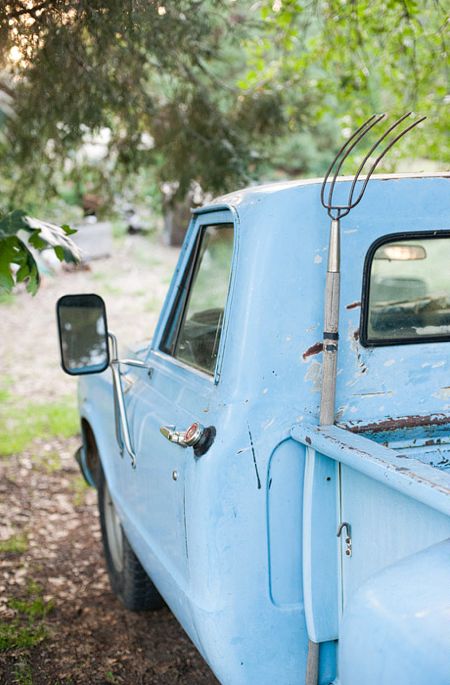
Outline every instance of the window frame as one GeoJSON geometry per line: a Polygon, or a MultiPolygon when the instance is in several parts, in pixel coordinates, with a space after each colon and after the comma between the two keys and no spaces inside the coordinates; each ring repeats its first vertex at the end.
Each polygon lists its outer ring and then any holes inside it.
{"type": "Polygon", "coordinates": [[[220,377],[220,366],[222,355],[222,348],[225,342],[228,319],[228,311],[232,297],[232,289],[234,278],[234,265],[237,248],[237,221],[234,212],[221,208],[221,210],[200,214],[195,224],[191,246],[187,251],[184,267],[178,281],[175,285],[174,292],[156,349],[157,355],[162,355],[176,365],[195,373],[217,384],[220,377]],[[222,227],[233,230],[233,244],[226,300],[224,310],[224,314],[215,367],[211,373],[199,367],[193,366],[174,355],[180,331],[190,299],[190,290],[199,265],[199,259],[203,238],[208,227],[222,227]],[[173,335],[170,347],[164,343],[173,335]],[[174,333],[173,330],[175,324],[177,327],[174,333]]]}
{"type": "Polygon", "coordinates": [[[393,242],[427,239],[431,240],[434,239],[445,238],[450,239],[450,229],[436,229],[426,231],[422,230],[407,232],[406,231],[386,234],[375,240],[370,246],[368,250],[364,261],[361,305],[360,328],[360,339],[361,345],[368,348],[373,347],[383,347],[397,345],[420,344],[434,342],[450,342],[450,333],[446,334],[406,338],[394,338],[372,339],[368,338],[369,306],[371,271],[374,254],[382,245],[393,242]]]}

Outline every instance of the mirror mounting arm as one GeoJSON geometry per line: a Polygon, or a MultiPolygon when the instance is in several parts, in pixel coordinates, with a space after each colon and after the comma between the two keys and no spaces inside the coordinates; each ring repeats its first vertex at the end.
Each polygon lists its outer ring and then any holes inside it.
{"type": "Polygon", "coordinates": [[[125,448],[130,457],[132,468],[136,468],[136,455],[133,448],[130,434],[121,379],[120,368],[121,364],[142,368],[151,368],[145,363],[140,360],[130,359],[124,359],[120,360],[118,357],[118,345],[116,336],[108,331],[108,335],[111,345],[111,356],[110,363],[113,381],[116,436],[121,455],[122,457],[125,448]]]}

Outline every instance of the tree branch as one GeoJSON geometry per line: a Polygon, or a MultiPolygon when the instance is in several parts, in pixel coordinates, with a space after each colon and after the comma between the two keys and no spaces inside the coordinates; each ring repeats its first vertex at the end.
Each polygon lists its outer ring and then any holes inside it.
{"type": "Polygon", "coordinates": [[[46,8],[51,5],[53,0],[44,0],[37,5],[33,7],[26,7],[22,2],[18,1],[17,4],[20,9],[16,9],[6,14],[5,19],[7,21],[21,17],[19,16],[29,15],[36,19],[36,13],[46,8]]]}

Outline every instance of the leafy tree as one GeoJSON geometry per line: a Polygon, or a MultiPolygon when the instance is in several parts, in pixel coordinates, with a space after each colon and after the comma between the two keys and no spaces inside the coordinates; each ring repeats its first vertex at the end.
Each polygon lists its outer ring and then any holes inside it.
{"type": "MultiPolygon", "coordinates": [[[[322,173],[342,129],[350,129],[375,110],[415,108],[430,115],[431,124],[410,138],[414,153],[433,159],[446,160],[449,146],[443,111],[448,85],[444,10],[439,0],[359,0],[349,3],[338,0],[264,0],[235,3],[222,0],[13,0],[0,6],[0,40],[3,71],[0,83],[13,116],[5,117],[2,168],[9,171],[9,202],[21,200],[26,189],[52,185],[56,172],[71,160],[76,171],[78,147],[96,132],[109,131],[107,162],[97,176],[98,185],[120,184],[141,168],[151,169],[158,186],[172,188],[165,205],[170,209],[185,198],[194,180],[207,192],[220,193],[263,176],[322,173]]],[[[407,141],[394,151],[406,157],[413,152],[407,141]]]]}
{"type": "MultiPolygon", "coordinates": [[[[108,146],[116,167],[129,172],[144,164],[157,166],[159,181],[176,181],[179,195],[183,197],[193,178],[215,193],[247,176],[245,142],[238,133],[239,109],[236,105],[237,88],[230,94],[226,83],[222,85],[213,66],[226,59],[227,46],[239,40],[241,16],[224,14],[224,3],[216,1],[185,0],[163,4],[136,0],[97,0],[86,2],[59,0],[13,2],[0,8],[0,37],[4,58],[16,58],[14,86],[11,90],[15,115],[7,128],[16,163],[25,163],[31,175],[44,159],[64,159],[68,152],[81,143],[86,132],[107,127],[112,133],[108,146]]],[[[229,67],[236,72],[240,65],[234,63],[229,67]]]]}
{"type": "MultiPolygon", "coordinates": [[[[257,43],[248,42],[250,67],[240,86],[245,89],[265,86],[274,82],[279,83],[290,92],[302,91],[320,93],[320,99],[308,113],[318,121],[333,114],[341,129],[350,130],[374,112],[385,111],[403,112],[413,110],[428,115],[428,122],[392,152],[391,161],[397,155],[414,158],[421,157],[448,164],[450,160],[450,141],[448,135],[448,106],[450,102],[449,64],[447,42],[448,15],[440,0],[359,0],[350,3],[338,0],[262,0],[261,14],[265,27],[263,38],[257,43]]],[[[291,106],[289,118],[291,131],[298,129],[298,118],[291,106]]]]}

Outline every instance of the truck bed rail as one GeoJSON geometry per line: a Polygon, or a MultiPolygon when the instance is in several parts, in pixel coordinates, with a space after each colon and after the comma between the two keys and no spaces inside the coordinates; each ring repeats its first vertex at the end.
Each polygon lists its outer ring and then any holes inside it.
{"type": "Polygon", "coordinates": [[[299,442],[330,458],[347,465],[429,506],[445,514],[450,516],[450,474],[379,444],[370,439],[335,426],[318,426],[310,425],[296,425],[291,430],[292,437],[299,442]]]}

